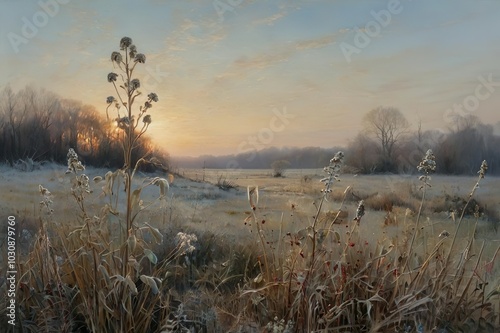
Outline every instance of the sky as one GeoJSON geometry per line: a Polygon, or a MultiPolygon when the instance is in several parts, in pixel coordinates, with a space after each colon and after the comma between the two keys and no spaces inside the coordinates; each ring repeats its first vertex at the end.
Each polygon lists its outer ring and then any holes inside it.
{"type": "Polygon", "coordinates": [[[0,0],[0,90],[9,84],[15,91],[30,85],[52,91],[64,98],[75,99],[94,106],[105,114],[107,96],[115,94],[113,87],[107,81],[107,74],[116,70],[110,59],[111,52],[119,50],[119,41],[124,36],[131,37],[139,52],[147,55],[146,63],[136,69],[135,74],[141,81],[142,94],[157,93],[160,101],[149,111],[153,119],[148,134],[173,156],[186,156],[232,154],[273,146],[326,147],[345,145],[363,129],[363,116],[377,106],[397,107],[414,127],[421,121],[423,130],[449,128],[455,115],[475,114],[485,123],[494,124],[500,133],[500,1],[445,0],[441,1],[393,0],[386,1],[322,0],[143,0],[86,0],[0,0]]]}

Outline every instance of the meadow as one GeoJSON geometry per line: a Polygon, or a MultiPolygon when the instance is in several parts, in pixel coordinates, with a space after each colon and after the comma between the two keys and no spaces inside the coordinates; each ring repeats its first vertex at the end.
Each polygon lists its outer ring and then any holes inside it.
{"type": "MultiPolygon", "coordinates": [[[[120,50],[110,53],[114,71],[106,76],[116,95],[107,97],[106,119],[100,136],[91,125],[89,137],[77,131],[59,133],[53,141],[47,131],[47,145],[59,149],[57,161],[66,156],[67,166],[48,163],[24,171],[1,165],[1,192],[2,246],[0,292],[7,296],[0,299],[0,328],[7,332],[257,332],[496,332],[500,329],[499,208],[499,179],[487,175],[488,163],[477,161],[475,177],[433,176],[439,163],[429,148],[418,165],[406,169],[420,174],[370,176],[349,174],[343,151],[336,152],[321,170],[287,170],[283,177],[273,177],[271,170],[171,170],[144,137],[152,121],[151,110],[159,100],[157,93],[143,94],[133,71],[147,60],[127,36],[120,40],[120,50]],[[100,160],[107,168],[86,167],[84,160],[100,160]],[[15,282],[4,277],[15,268],[15,282]],[[143,173],[148,168],[156,173],[143,173]]],[[[18,126],[9,149],[11,166],[36,165],[12,160],[21,150],[22,133],[18,126]]],[[[395,110],[376,109],[374,114],[406,125],[395,110]]],[[[389,168],[391,155],[387,147],[381,161],[389,168]]]]}
{"type": "MultiPolygon", "coordinates": [[[[418,175],[356,175],[339,173],[329,192],[323,192],[325,172],[321,169],[287,170],[284,177],[273,177],[270,170],[179,169],[172,174],[137,174],[134,179],[135,187],[161,176],[170,181],[163,200],[157,200],[159,186],[145,187],[141,194],[141,205],[149,206],[137,221],[137,246],[130,249],[136,259],[123,274],[114,254],[121,251],[119,214],[102,213],[107,197],[102,193],[107,184],[90,182],[85,198],[85,216],[71,189],[75,176],[67,173],[63,165],[48,164],[32,172],[22,172],[2,166],[2,221],[12,214],[17,217],[19,259],[18,308],[19,328],[26,332],[110,332],[119,327],[120,311],[130,311],[131,320],[127,331],[172,332],[493,332],[500,327],[500,285],[498,215],[500,178],[485,176],[466,208],[464,204],[477,181],[477,177],[433,175],[421,211],[422,191],[418,175]],[[39,184],[50,192],[50,198],[40,193],[39,184]],[[128,286],[119,293],[114,293],[121,283],[128,286]],[[359,207],[360,199],[366,208],[360,216],[359,207]],[[43,202],[49,198],[51,213],[43,202]]],[[[84,172],[90,178],[105,177],[106,169],[88,168],[84,172]]],[[[124,209],[117,199],[117,210],[124,209]]],[[[2,293],[7,285],[2,279],[2,293]]]]}

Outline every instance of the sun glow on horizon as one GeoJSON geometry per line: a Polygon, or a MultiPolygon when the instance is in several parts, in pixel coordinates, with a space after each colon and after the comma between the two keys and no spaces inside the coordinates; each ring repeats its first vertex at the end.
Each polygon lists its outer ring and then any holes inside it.
{"type": "MultiPolygon", "coordinates": [[[[105,112],[105,97],[116,93],[106,80],[106,75],[115,69],[108,56],[120,47],[116,42],[123,36],[131,37],[138,50],[146,55],[146,63],[136,71],[144,94],[156,92],[160,100],[150,111],[152,122],[148,135],[172,155],[235,154],[248,148],[246,143],[270,126],[273,108],[286,109],[297,117],[282,131],[274,133],[272,140],[257,140],[256,149],[272,146],[333,146],[345,144],[359,132],[364,114],[381,105],[398,107],[414,126],[421,121],[424,129],[446,129],[451,126],[445,112],[473,95],[480,77],[493,76],[491,95],[472,109],[460,112],[476,115],[485,123],[497,124],[500,101],[498,58],[500,51],[499,19],[500,3],[487,1],[476,4],[461,0],[458,7],[455,2],[440,2],[439,7],[444,11],[429,11],[429,4],[424,2],[404,2],[401,11],[371,37],[361,28],[379,23],[373,15],[387,9],[387,3],[383,2],[313,1],[248,2],[221,17],[210,2],[142,3],[130,7],[118,6],[119,2],[112,0],[105,2],[70,2],[30,39],[14,47],[6,36],[0,42],[1,69],[0,88],[9,84],[17,91],[29,84],[55,92],[63,98],[75,99],[94,106],[100,112],[105,112]],[[341,45],[352,45],[358,49],[347,60],[341,45]],[[148,20],[132,20],[127,25],[115,17],[142,17],[148,20]]],[[[3,31],[22,35],[23,17],[30,19],[39,8],[31,2],[1,2],[10,14],[0,23],[3,31]]]]}

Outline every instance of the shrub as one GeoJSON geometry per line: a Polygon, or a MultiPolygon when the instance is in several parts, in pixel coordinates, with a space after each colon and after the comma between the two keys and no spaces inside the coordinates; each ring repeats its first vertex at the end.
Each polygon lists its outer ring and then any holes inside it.
{"type": "Polygon", "coordinates": [[[273,177],[283,177],[286,170],[290,165],[290,162],[286,160],[279,160],[275,161],[271,164],[272,172],[273,177]]]}

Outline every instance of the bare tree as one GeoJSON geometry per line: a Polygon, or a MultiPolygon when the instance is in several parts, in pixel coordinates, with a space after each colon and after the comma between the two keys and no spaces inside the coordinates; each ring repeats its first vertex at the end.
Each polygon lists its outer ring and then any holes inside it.
{"type": "Polygon", "coordinates": [[[21,126],[26,116],[27,109],[20,110],[18,95],[13,92],[10,86],[7,86],[2,93],[2,114],[5,122],[4,145],[8,145],[8,149],[6,146],[6,156],[10,164],[13,165],[14,160],[20,157],[19,151],[21,135],[21,126]]]}
{"type": "Polygon", "coordinates": [[[39,89],[29,86],[19,92],[23,103],[28,110],[28,116],[24,123],[24,132],[23,136],[25,140],[24,154],[44,160],[50,159],[51,155],[50,136],[50,130],[55,112],[59,109],[59,97],[53,93],[43,89],[39,89]]]}
{"type": "Polygon", "coordinates": [[[381,151],[381,156],[383,165],[382,168],[387,170],[393,168],[394,160],[393,156],[398,142],[407,131],[409,127],[408,121],[398,108],[390,107],[384,107],[380,106],[367,113],[364,117],[365,127],[368,133],[373,135],[379,143],[379,147],[381,151]]]}
{"type": "Polygon", "coordinates": [[[290,166],[290,162],[286,160],[275,160],[271,165],[272,170],[273,168],[273,177],[283,177],[286,169],[290,166]]]}

